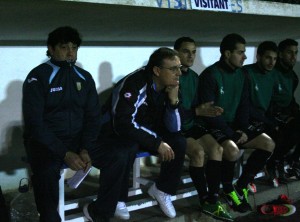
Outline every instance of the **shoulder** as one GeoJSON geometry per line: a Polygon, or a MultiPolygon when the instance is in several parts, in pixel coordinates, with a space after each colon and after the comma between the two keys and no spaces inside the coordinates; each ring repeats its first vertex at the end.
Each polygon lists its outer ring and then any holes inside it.
{"type": "Polygon", "coordinates": [[[74,69],[86,78],[86,79],[91,80],[93,79],[92,75],[86,70],[80,67],[75,65],[74,68],[74,69]]]}

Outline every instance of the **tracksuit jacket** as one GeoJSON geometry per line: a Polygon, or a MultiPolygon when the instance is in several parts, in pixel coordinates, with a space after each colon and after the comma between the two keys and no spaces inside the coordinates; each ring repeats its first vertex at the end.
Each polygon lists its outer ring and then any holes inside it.
{"type": "Polygon", "coordinates": [[[181,122],[179,113],[177,107],[172,107],[169,103],[168,95],[164,91],[158,92],[156,90],[156,86],[152,79],[152,73],[148,72],[144,66],[121,79],[114,88],[112,94],[103,109],[104,114],[102,128],[102,135],[117,136],[121,139],[133,141],[135,142],[147,150],[156,152],[162,140],[161,133],[168,132],[179,132],[181,127],[181,122]]]}
{"type": "Polygon", "coordinates": [[[28,75],[23,85],[23,111],[25,127],[24,138],[25,147],[30,148],[34,147],[47,148],[55,155],[63,159],[68,150],[77,152],[81,149],[85,149],[89,150],[95,141],[99,133],[100,119],[100,110],[97,92],[94,81],[90,73],[75,65],[65,61],[59,62],[52,59],[47,62],[40,65],[33,69],[28,75]]]}

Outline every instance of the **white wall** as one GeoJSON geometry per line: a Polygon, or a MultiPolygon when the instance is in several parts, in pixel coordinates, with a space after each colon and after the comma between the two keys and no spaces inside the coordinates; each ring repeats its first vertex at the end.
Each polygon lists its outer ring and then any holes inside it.
{"type": "MultiPolygon", "coordinates": [[[[47,60],[46,54],[46,47],[0,47],[0,130],[0,184],[3,190],[14,189],[18,187],[20,178],[27,177],[26,165],[20,158],[25,155],[22,143],[22,120],[21,115],[22,83],[26,76],[32,68],[47,60]]],[[[80,47],[78,55],[78,64],[92,74],[96,83],[98,93],[102,92],[108,88],[121,77],[133,71],[137,68],[146,64],[149,56],[157,47],[80,47]]],[[[198,49],[196,61],[193,69],[199,74],[204,68],[218,60],[220,56],[218,48],[206,47],[202,47],[198,49]]],[[[255,47],[248,47],[246,53],[248,58],[246,64],[255,62],[255,47]]]]}

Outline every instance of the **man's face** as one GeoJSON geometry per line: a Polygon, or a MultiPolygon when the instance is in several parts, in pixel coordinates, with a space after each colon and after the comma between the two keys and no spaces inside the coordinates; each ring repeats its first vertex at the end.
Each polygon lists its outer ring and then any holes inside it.
{"type": "Polygon", "coordinates": [[[172,59],[164,59],[162,65],[159,67],[154,67],[155,71],[154,72],[157,80],[157,84],[158,84],[160,89],[161,89],[168,86],[175,86],[179,85],[179,78],[181,74],[181,65],[179,57],[176,56],[172,59]]]}
{"type": "Polygon", "coordinates": [[[274,68],[277,58],[277,52],[270,50],[266,50],[263,55],[257,55],[257,61],[260,67],[265,71],[270,71],[274,68]]]}
{"type": "Polygon", "coordinates": [[[67,42],[69,43],[58,43],[54,48],[50,46],[48,46],[49,54],[50,52],[51,58],[52,58],[57,61],[63,61],[74,62],[77,60],[77,56],[78,46],[75,44],[71,42],[67,42]]]}
{"type": "Polygon", "coordinates": [[[298,48],[297,46],[289,46],[282,50],[284,51],[279,53],[280,60],[282,64],[283,65],[287,68],[293,68],[295,65],[297,60],[298,48]]]}
{"type": "Polygon", "coordinates": [[[183,42],[178,50],[178,54],[181,62],[181,65],[183,66],[183,70],[185,67],[186,69],[192,66],[194,63],[195,58],[196,54],[196,45],[192,42],[183,42]]]}
{"type": "Polygon", "coordinates": [[[246,49],[245,48],[245,44],[239,43],[238,44],[237,42],[236,47],[233,51],[228,51],[230,50],[225,51],[225,55],[226,61],[229,66],[234,69],[242,67],[244,62],[246,59],[247,58],[245,54],[246,49]]]}

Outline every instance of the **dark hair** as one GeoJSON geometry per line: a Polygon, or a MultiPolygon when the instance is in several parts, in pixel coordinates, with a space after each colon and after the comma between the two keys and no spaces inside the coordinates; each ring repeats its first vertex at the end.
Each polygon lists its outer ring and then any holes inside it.
{"type": "Polygon", "coordinates": [[[282,52],[289,46],[298,46],[298,42],[292,39],[286,39],[282,41],[281,41],[278,46],[278,50],[281,52],[282,52]]]}
{"type": "Polygon", "coordinates": [[[162,47],[160,48],[159,48],[152,53],[150,57],[147,66],[146,64],[146,69],[151,72],[154,66],[161,67],[164,59],[172,59],[176,56],[178,56],[178,53],[174,50],[166,47],[162,47]]]}
{"type": "Polygon", "coordinates": [[[227,50],[232,51],[236,49],[236,44],[240,43],[242,44],[246,44],[246,40],[241,36],[240,35],[235,33],[233,33],[226,35],[222,40],[222,41],[220,45],[220,51],[222,55],[227,50]]]}
{"type": "Polygon", "coordinates": [[[261,56],[267,51],[273,51],[277,53],[278,49],[278,48],[275,42],[271,41],[265,41],[261,43],[260,43],[257,49],[257,54],[261,56]]]}
{"type": "Polygon", "coordinates": [[[189,37],[181,37],[177,39],[174,44],[174,49],[177,50],[180,48],[182,43],[186,42],[190,42],[195,44],[196,46],[196,44],[195,40],[189,37]]]}
{"type": "MultiPolygon", "coordinates": [[[[53,48],[59,43],[66,43],[71,42],[75,44],[79,47],[80,46],[82,41],[80,36],[77,30],[73,28],[68,26],[63,26],[65,27],[60,27],[51,32],[48,36],[47,45],[53,47],[53,48]]],[[[47,50],[47,56],[50,56],[50,54],[47,50]]]]}

